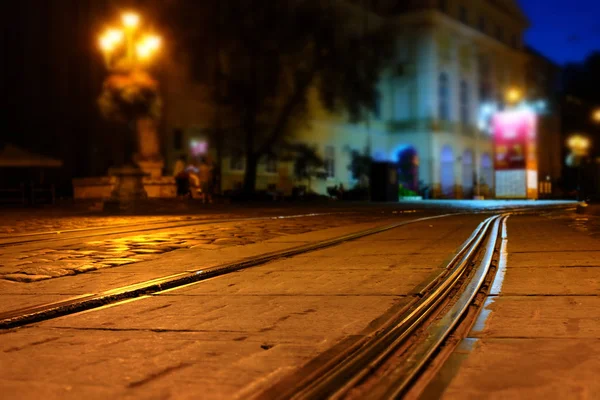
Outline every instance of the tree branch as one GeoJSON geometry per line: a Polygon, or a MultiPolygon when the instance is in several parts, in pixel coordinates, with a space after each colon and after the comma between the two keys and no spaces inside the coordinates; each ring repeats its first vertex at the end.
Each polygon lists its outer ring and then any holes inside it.
{"type": "Polygon", "coordinates": [[[259,155],[268,151],[276,142],[286,127],[297,106],[300,102],[306,91],[312,82],[318,70],[318,63],[315,63],[304,79],[299,84],[295,85],[293,94],[289,98],[287,102],[284,106],[276,121],[273,128],[265,141],[258,151],[259,155]]]}

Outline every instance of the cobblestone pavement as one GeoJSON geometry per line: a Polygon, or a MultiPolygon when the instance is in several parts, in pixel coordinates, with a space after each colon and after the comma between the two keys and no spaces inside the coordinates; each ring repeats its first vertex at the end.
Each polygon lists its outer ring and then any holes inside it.
{"type": "MultiPolygon", "coordinates": [[[[486,216],[478,215],[449,217],[419,222],[320,250],[281,259],[216,278],[84,312],[33,324],[27,327],[0,332],[0,390],[6,398],[33,399],[161,399],[248,399],[325,352],[352,338],[359,339],[376,334],[384,321],[401,311],[431,280],[442,272],[449,258],[486,216]]],[[[310,229],[310,225],[330,226],[345,224],[337,228],[276,239],[295,246],[303,241],[318,241],[331,236],[331,231],[353,231],[357,225],[344,225],[364,218],[349,219],[317,217],[242,225],[249,231],[268,231],[281,236],[310,229]]],[[[120,275],[119,271],[105,272],[16,286],[25,288],[46,286],[46,292],[73,296],[77,293],[54,289],[64,282],[87,278],[93,275],[120,275]]],[[[169,258],[197,257],[214,251],[185,250],[148,264],[157,266],[169,258]]],[[[259,253],[269,251],[266,243],[244,248],[265,246],[259,253]]],[[[233,253],[236,248],[213,252],[233,253]]],[[[37,290],[34,295],[38,297],[45,291],[37,290]]],[[[225,227],[240,227],[235,222],[225,227]]],[[[388,217],[387,224],[398,219],[388,217]]]]}
{"type": "Polygon", "coordinates": [[[246,245],[271,239],[280,236],[298,234],[385,218],[362,215],[342,216],[336,215],[320,216],[272,220],[244,221],[161,230],[110,238],[96,237],[81,243],[65,245],[53,241],[53,247],[28,249],[26,245],[23,251],[12,251],[0,256],[0,279],[21,282],[31,282],[115,267],[158,258],[162,254],[176,250],[193,248],[218,249],[224,247],[246,245]]]}
{"type": "MultiPolygon", "coordinates": [[[[124,225],[149,224],[167,221],[183,221],[195,219],[213,219],[275,216],[282,215],[305,214],[315,212],[308,207],[297,207],[293,206],[283,207],[256,207],[228,205],[212,205],[185,207],[186,203],[173,203],[169,213],[163,213],[136,215],[112,215],[99,212],[79,212],[68,209],[40,210],[0,210],[0,236],[31,234],[35,233],[63,231],[124,225]]],[[[326,213],[332,211],[333,207],[326,207],[320,206],[321,212],[326,213]]]]}
{"type": "Polygon", "coordinates": [[[51,217],[47,216],[43,217],[32,215],[33,216],[6,217],[2,216],[2,225],[0,225],[0,235],[12,235],[62,231],[124,225],[150,224],[163,221],[182,221],[194,219],[194,216],[172,216],[168,217],[160,216],[89,216],[51,217]]]}

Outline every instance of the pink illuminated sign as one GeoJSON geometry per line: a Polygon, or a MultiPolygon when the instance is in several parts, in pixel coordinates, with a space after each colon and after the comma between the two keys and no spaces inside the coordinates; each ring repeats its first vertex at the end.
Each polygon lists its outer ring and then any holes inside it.
{"type": "Polygon", "coordinates": [[[525,170],[530,163],[531,158],[535,158],[535,147],[537,123],[537,119],[536,114],[532,111],[524,109],[520,110],[514,110],[498,113],[493,117],[492,126],[495,148],[495,170],[525,170]]]}

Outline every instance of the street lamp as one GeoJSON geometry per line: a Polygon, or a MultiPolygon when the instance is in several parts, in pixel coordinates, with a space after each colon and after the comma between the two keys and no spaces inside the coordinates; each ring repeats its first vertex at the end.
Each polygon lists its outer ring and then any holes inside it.
{"type": "Polygon", "coordinates": [[[102,93],[98,100],[101,111],[107,119],[128,124],[131,128],[124,140],[125,163],[123,167],[115,170],[117,180],[108,203],[113,204],[132,204],[132,201],[147,198],[143,183],[143,176],[160,176],[163,164],[160,152],[160,143],[157,131],[157,121],[160,115],[161,101],[157,81],[146,71],[155,55],[160,51],[162,44],[161,37],[143,29],[141,16],[133,11],[121,14],[119,24],[106,30],[98,39],[99,47],[104,56],[106,67],[110,73],[104,83],[102,93]]]}
{"type": "Polygon", "coordinates": [[[139,30],[141,19],[139,15],[133,12],[126,12],[121,17],[122,28],[109,28],[99,37],[99,45],[105,57],[106,66],[110,70],[123,70],[130,71],[145,66],[160,49],[162,44],[162,40],[158,35],[144,33],[139,30]]]}
{"type": "Polygon", "coordinates": [[[596,123],[600,123],[600,108],[599,108],[594,111],[593,110],[592,116],[592,120],[596,123]]]}
{"type": "Polygon", "coordinates": [[[570,157],[572,165],[574,165],[578,168],[577,187],[577,200],[580,201],[581,199],[581,185],[582,163],[583,159],[587,156],[590,146],[590,140],[583,134],[576,133],[567,138],[567,146],[571,151],[570,157]]]}
{"type": "Polygon", "coordinates": [[[513,87],[509,89],[508,89],[505,96],[506,97],[506,101],[510,104],[515,104],[519,102],[522,98],[522,93],[520,89],[513,87]]]}
{"type": "Polygon", "coordinates": [[[123,24],[127,29],[131,30],[135,30],[139,25],[140,19],[139,15],[133,12],[125,12],[127,13],[123,13],[121,17],[123,24]]]}

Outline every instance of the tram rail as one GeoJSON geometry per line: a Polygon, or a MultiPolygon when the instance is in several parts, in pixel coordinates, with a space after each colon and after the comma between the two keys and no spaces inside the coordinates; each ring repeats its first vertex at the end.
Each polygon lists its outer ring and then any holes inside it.
{"type": "Polygon", "coordinates": [[[327,356],[322,363],[312,362],[256,397],[263,399],[320,399],[324,398],[335,399],[349,398],[374,399],[402,398],[449,336],[463,320],[478,293],[485,289],[484,283],[488,283],[495,273],[495,259],[499,250],[499,232],[508,215],[495,215],[482,222],[465,242],[441,274],[424,288],[408,306],[391,318],[372,334],[357,338],[354,342],[346,346],[337,354],[327,356]]]}

